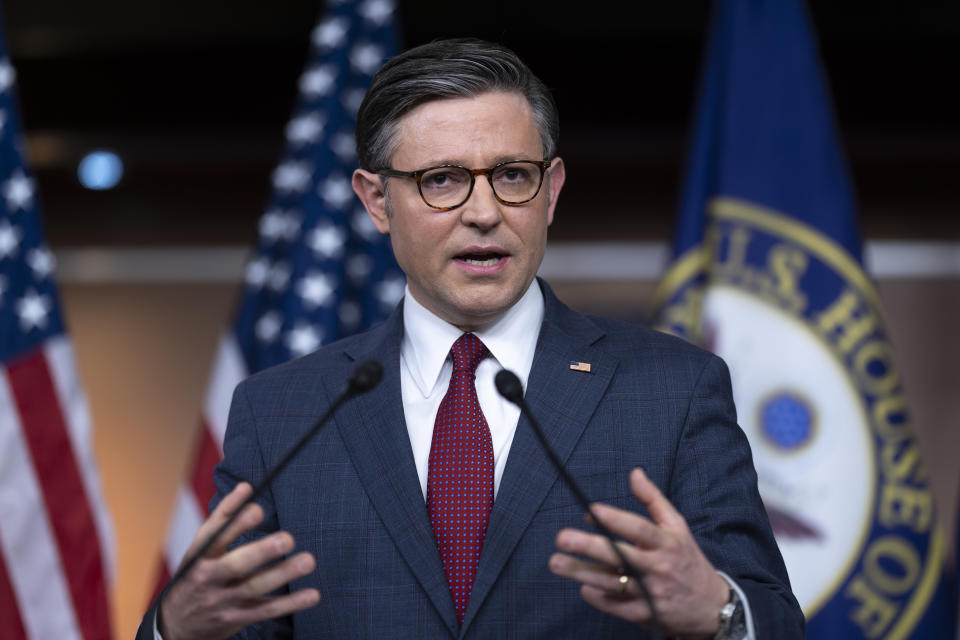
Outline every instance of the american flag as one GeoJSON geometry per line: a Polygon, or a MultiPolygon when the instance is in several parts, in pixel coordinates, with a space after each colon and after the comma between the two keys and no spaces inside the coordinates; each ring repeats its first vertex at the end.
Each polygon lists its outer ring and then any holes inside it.
{"type": "Polygon", "coordinates": [[[35,182],[22,160],[22,143],[14,93],[15,72],[6,55],[5,38],[0,27],[0,639],[13,640],[24,638],[102,639],[111,637],[108,597],[112,575],[113,558],[112,531],[93,454],[91,424],[84,394],[78,380],[71,343],[65,332],[53,278],[54,260],[45,241],[39,216],[35,182]]]}
{"type": "Polygon", "coordinates": [[[354,143],[355,115],[373,74],[396,51],[393,0],[340,1],[330,3],[327,13],[313,31],[310,61],[300,78],[298,107],[286,128],[286,153],[273,173],[273,195],[260,221],[258,245],[245,271],[245,289],[232,327],[221,339],[203,411],[190,474],[178,491],[156,588],[158,593],[179,563],[208,511],[207,506],[214,493],[212,471],[222,456],[222,445],[233,387],[249,374],[306,354],[325,344],[363,329],[384,318],[403,296],[405,281],[394,260],[387,238],[376,231],[350,185],[356,162],[354,143]]]}

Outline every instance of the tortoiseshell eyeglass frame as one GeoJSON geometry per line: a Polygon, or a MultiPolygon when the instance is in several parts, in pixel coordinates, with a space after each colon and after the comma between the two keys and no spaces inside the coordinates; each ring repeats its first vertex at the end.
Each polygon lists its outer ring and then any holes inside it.
{"type": "Polygon", "coordinates": [[[507,206],[520,206],[535,199],[541,190],[546,171],[551,166],[552,161],[514,160],[502,162],[490,168],[480,169],[471,169],[457,165],[440,165],[415,171],[407,172],[386,168],[375,171],[376,174],[389,177],[406,178],[416,180],[418,191],[425,204],[435,210],[443,212],[458,208],[467,202],[472,194],[476,176],[484,175],[487,179],[495,198],[501,203],[507,206]],[[443,168],[454,168],[463,170],[469,173],[471,179],[470,186],[463,200],[455,205],[444,207],[438,207],[428,202],[422,191],[421,179],[428,172],[443,168]],[[505,200],[498,194],[493,184],[492,173],[504,165],[525,163],[537,166],[540,170],[540,179],[536,190],[531,197],[519,202],[513,202],[505,200]]]}

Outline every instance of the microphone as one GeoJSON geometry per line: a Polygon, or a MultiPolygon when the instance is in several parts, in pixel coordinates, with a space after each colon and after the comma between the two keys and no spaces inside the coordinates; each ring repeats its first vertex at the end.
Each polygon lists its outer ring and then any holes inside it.
{"type": "Polygon", "coordinates": [[[380,383],[383,373],[383,368],[380,362],[373,360],[367,360],[358,365],[353,371],[348,381],[348,388],[344,395],[350,396],[365,393],[373,389],[380,383]]]}
{"type": "Polygon", "coordinates": [[[495,385],[501,396],[518,407],[523,415],[527,418],[546,454],[585,512],[590,515],[597,530],[606,538],[619,561],[624,574],[635,579],[651,614],[651,633],[656,640],[662,638],[662,632],[655,606],[639,572],[628,562],[620,549],[614,542],[613,535],[592,513],[589,500],[570,474],[566,470],[562,462],[548,442],[539,424],[523,398],[523,388],[519,379],[513,372],[502,368],[495,376],[495,385]]]}
{"type": "Polygon", "coordinates": [[[313,425],[286,453],[254,488],[252,493],[204,543],[197,551],[184,561],[162,591],[158,599],[158,606],[168,591],[182,579],[222,534],[236,519],[247,505],[253,502],[332,416],[338,408],[348,400],[356,396],[369,391],[376,387],[382,379],[383,369],[381,363],[375,360],[367,360],[356,366],[349,377],[346,389],[334,401],[325,412],[313,425]]]}

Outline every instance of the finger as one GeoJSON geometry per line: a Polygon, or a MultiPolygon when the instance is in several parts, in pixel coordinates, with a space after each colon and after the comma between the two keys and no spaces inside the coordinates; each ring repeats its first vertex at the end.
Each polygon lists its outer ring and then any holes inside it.
{"type": "Polygon", "coordinates": [[[635,468],[630,475],[631,488],[634,494],[647,508],[654,522],[659,525],[674,528],[680,526],[685,528],[685,522],[683,518],[670,502],[647,476],[641,468],[635,468]]]}
{"type": "Polygon", "coordinates": [[[650,622],[650,609],[642,598],[636,596],[624,598],[618,595],[612,595],[608,592],[585,584],[581,589],[581,597],[587,602],[596,608],[604,612],[638,624],[645,624],[650,622]]]}
{"type": "Polygon", "coordinates": [[[262,621],[285,616],[314,606],[320,601],[320,594],[318,590],[310,588],[279,596],[255,598],[245,601],[240,607],[224,614],[232,623],[239,627],[262,621]]]}
{"type": "Polygon", "coordinates": [[[612,567],[618,566],[620,561],[605,537],[574,529],[563,529],[557,534],[556,545],[558,549],[564,552],[588,557],[594,560],[612,567]]]}
{"type": "MultiPolygon", "coordinates": [[[[557,546],[561,551],[586,557],[605,565],[605,569],[612,570],[620,567],[622,563],[621,559],[613,549],[608,538],[598,534],[592,534],[576,529],[563,529],[558,534],[556,541],[557,546]]],[[[642,552],[634,546],[618,541],[617,546],[623,556],[631,565],[642,572],[645,566],[642,552]]]]}
{"type": "Polygon", "coordinates": [[[216,578],[227,581],[243,580],[266,565],[282,558],[293,551],[295,545],[293,537],[288,532],[276,532],[258,540],[241,545],[224,554],[220,559],[215,570],[216,578]]]}
{"type": "Polygon", "coordinates": [[[241,482],[236,485],[231,492],[224,497],[213,511],[200,526],[195,537],[194,544],[197,539],[205,540],[215,531],[239,508],[252,492],[252,488],[247,482],[241,482]]]}
{"type": "MultiPolygon", "coordinates": [[[[189,550],[190,555],[207,542],[209,538],[217,533],[220,529],[252,494],[252,487],[247,482],[241,482],[220,502],[211,514],[198,530],[189,550]]],[[[205,553],[205,557],[218,557],[224,553],[230,544],[240,536],[261,523],[263,519],[263,510],[259,505],[252,503],[244,506],[242,512],[218,537],[205,553]]]]}
{"type": "Polygon", "coordinates": [[[549,560],[549,569],[556,575],[577,581],[584,585],[622,597],[631,597],[637,594],[637,588],[634,580],[627,580],[625,589],[619,573],[610,567],[587,561],[560,553],[554,553],[549,560]]]}
{"type": "Polygon", "coordinates": [[[207,553],[207,557],[221,557],[239,537],[261,524],[264,518],[264,513],[262,507],[254,502],[242,508],[242,512],[223,532],[219,534],[207,553]]]}
{"type": "Polygon", "coordinates": [[[230,493],[223,498],[211,514],[209,521],[216,523],[212,526],[217,526],[223,522],[243,504],[249,497],[252,493],[252,486],[246,482],[239,482],[230,493]]]}
{"type": "Polygon", "coordinates": [[[297,579],[312,573],[316,566],[316,562],[314,556],[308,552],[302,552],[288,558],[282,562],[274,564],[259,571],[250,576],[236,587],[244,597],[258,597],[272,592],[288,584],[297,579]]]}
{"type": "Polygon", "coordinates": [[[648,519],[638,514],[602,504],[596,504],[591,506],[595,519],[613,533],[626,539],[642,548],[649,549],[656,549],[664,544],[666,537],[664,532],[659,526],[648,519]]]}

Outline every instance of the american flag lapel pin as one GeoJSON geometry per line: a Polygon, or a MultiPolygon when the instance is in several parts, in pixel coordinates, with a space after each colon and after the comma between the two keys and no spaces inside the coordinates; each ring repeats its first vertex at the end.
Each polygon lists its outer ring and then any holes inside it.
{"type": "Polygon", "coordinates": [[[591,364],[586,362],[572,361],[571,360],[569,368],[574,371],[587,372],[589,373],[591,370],[591,364]]]}

